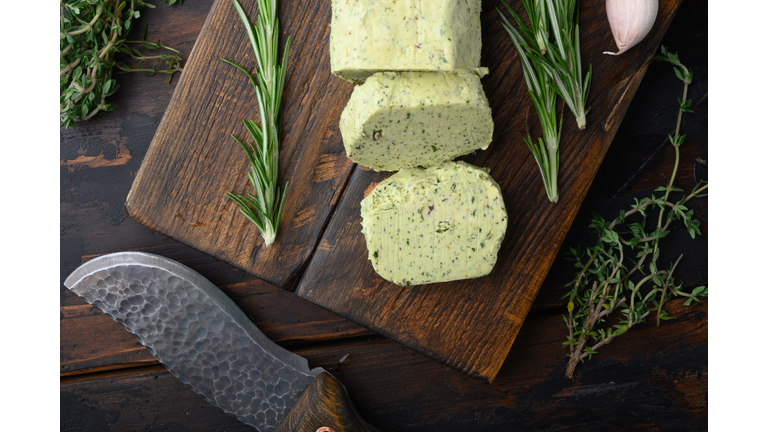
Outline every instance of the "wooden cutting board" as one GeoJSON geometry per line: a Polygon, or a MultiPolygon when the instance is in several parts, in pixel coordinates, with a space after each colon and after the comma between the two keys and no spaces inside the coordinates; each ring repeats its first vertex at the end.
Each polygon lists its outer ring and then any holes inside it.
{"type": "MultiPolygon", "coordinates": [[[[126,210],[131,217],[164,234],[199,249],[281,287],[292,289],[300,296],[479,380],[491,382],[499,371],[614,136],[630,102],[681,1],[662,2],[654,29],[643,42],[619,58],[600,54],[615,49],[602,0],[581,1],[581,33],[583,64],[592,64],[593,76],[586,130],[578,132],[570,112],[565,115],[561,147],[560,202],[552,205],[546,198],[538,169],[522,140],[529,103],[517,55],[496,14],[497,1],[483,1],[482,65],[491,69],[483,81],[495,122],[494,140],[488,149],[460,159],[491,170],[492,177],[500,184],[509,214],[508,228],[495,270],[485,278],[423,286],[401,287],[382,280],[371,268],[361,230],[360,202],[366,192],[392,173],[377,173],[355,165],[346,158],[337,122],[354,86],[329,74],[330,1],[280,0],[282,32],[293,36],[285,95],[284,122],[285,135],[280,158],[281,178],[291,180],[276,244],[264,249],[257,229],[243,218],[224,194],[230,190],[240,193],[248,190],[245,155],[228,134],[246,137],[241,119],[259,119],[251,88],[244,76],[219,60],[220,56],[252,68],[255,62],[245,33],[229,0],[215,1],[127,199],[126,210]]],[[[256,17],[256,1],[242,0],[242,4],[251,17],[256,17]]],[[[529,123],[537,124],[531,111],[529,123]]]]}
{"type": "MultiPolygon", "coordinates": [[[[280,0],[281,32],[293,36],[284,95],[284,132],[279,169],[282,188],[286,178],[290,181],[277,240],[273,246],[264,249],[259,230],[240,214],[236,205],[225,196],[229,190],[239,194],[252,191],[246,177],[248,163],[245,154],[229,134],[245,139],[249,136],[241,121],[245,119],[260,119],[254,91],[244,74],[219,59],[224,57],[253,71],[256,63],[245,29],[236,13],[231,0],[216,0],[202,29],[128,196],[125,208],[130,217],[160,232],[247,271],[281,288],[298,275],[312,252],[353,168],[353,163],[346,158],[338,127],[338,119],[354,86],[330,75],[328,61],[330,1],[280,0]]],[[[242,0],[241,4],[253,21],[257,15],[257,0],[242,0]]]]}

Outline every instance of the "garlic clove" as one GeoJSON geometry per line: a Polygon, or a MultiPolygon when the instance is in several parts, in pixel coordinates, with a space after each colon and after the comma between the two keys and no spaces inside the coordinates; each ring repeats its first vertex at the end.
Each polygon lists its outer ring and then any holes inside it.
{"type": "Polygon", "coordinates": [[[606,51],[602,54],[619,55],[625,52],[637,44],[646,37],[652,28],[658,12],[658,0],[606,0],[606,11],[610,28],[619,51],[614,53],[606,51]]]}

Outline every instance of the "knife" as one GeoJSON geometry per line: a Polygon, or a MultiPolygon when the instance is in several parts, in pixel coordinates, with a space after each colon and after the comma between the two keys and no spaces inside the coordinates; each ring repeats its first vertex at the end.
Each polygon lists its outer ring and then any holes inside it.
{"type": "Polygon", "coordinates": [[[307,360],[279,346],[267,338],[223,292],[198,273],[176,261],[157,255],[139,252],[120,252],[96,258],[80,266],[64,282],[66,287],[113,319],[131,333],[177,378],[216,407],[262,432],[379,432],[359,416],[342,384],[320,367],[309,370],[307,360]]]}

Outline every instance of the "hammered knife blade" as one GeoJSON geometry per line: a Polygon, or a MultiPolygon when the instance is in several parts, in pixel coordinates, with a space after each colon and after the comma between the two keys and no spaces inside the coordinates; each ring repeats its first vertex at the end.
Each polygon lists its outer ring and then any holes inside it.
{"type": "Polygon", "coordinates": [[[176,261],[157,255],[138,252],[121,252],[99,257],[80,266],[65,280],[65,286],[110,317],[131,333],[177,378],[218,408],[262,432],[283,431],[312,432],[325,427],[337,432],[348,431],[377,431],[357,414],[341,384],[321,368],[309,369],[306,359],[290,352],[268,339],[224,293],[201,275],[176,261]]]}

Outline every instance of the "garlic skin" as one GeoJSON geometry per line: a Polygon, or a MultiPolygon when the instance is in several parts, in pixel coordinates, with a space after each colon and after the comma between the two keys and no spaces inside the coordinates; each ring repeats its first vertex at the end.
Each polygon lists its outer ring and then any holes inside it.
{"type": "Polygon", "coordinates": [[[625,52],[637,44],[648,35],[654,24],[658,11],[658,0],[606,0],[606,12],[611,30],[619,51],[614,53],[606,51],[602,54],[619,55],[625,52]]]}

